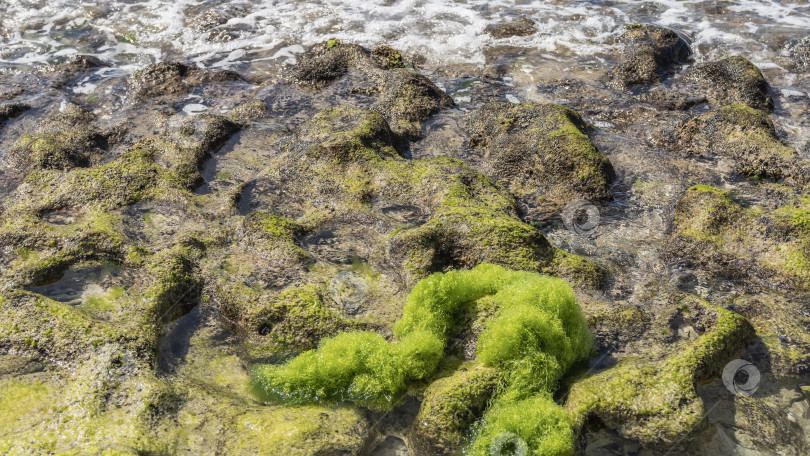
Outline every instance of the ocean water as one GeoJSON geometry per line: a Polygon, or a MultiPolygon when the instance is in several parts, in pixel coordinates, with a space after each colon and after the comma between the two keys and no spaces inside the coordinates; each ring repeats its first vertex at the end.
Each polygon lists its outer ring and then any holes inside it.
{"type": "Polygon", "coordinates": [[[683,32],[692,41],[697,60],[708,59],[730,52],[743,52],[758,65],[767,68],[778,66],[775,59],[782,41],[805,36],[810,29],[810,4],[806,1],[745,0],[737,1],[586,1],[566,0],[544,1],[482,1],[446,2],[434,0],[300,1],[244,0],[170,0],[127,1],[1,0],[0,5],[0,69],[8,71],[57,62],[77,53],[92,54],[125,69],[167,59],[182,59],[204,67],[265,71],[277,64],[292,64],[308,45],[334,37],[369,46],[387,44],[424,60],[425,66],[469,65],[484,66],[492,59],[491,49],[506,45],[559,58],[602,58],[613,49],[612,40],[621,33],[621,25],[632,21],[664,25],[683,32]],[[495,39],[485,33],[486,26],[521,15],[535,21],[538,32],[532,36],[495,39]]]}

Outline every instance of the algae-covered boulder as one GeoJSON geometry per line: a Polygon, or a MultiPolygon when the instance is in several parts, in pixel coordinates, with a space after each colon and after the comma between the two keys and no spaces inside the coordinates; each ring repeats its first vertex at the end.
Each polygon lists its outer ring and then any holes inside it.
{"type": "Polygon", "coordinates": [[[731,105],[715,109],[701,116],[686,122],[678,127],[675,134],[678,147],[689,153],[709,157],[717,155],[733,159],[736,172],[751,179],[764,179],[783,180],[798,185],[804,185],[808,179],[808,164],[800,158],[797,152],[783,143],[778,137],[772,122],[766,113],[744,105],[731,105]]]}
{"type": "Polygon", "coordinates": [[[810,345],[810,334],[802,304],[788,299],[775,292],[793,290],[806,290],[810,283],[810,262],[807,258],[807,212],[810,204],[805,196],[790,197],[777,208],[748,207],[732,193],[705,186],[694,186],[687,191],[677,205],[672,237],[669,242],[668,253],[675,261],[688,264],[708,274],[712,279],[731,280],[753,295],[743,295],[734,301],[734,310],[750,320],[766,348],[760,355],[762,359],[769,359],[772,371],[778,375],[798,375],[809,369],[807,352],[810,345]]]}
{"type": "MultiPolygon", "coordinates": [[[[108,147],[120,138],[120,131],[114,130],[103,132],[94,127],[95,115],[79,106],[72,104],[61,110],[50,113],[39,123],[34,133],[22,135],[5,154],[4,159],[10,165],[24,172],[34,169],[47,169],[66,170],[78,167],[86,167],[99,162],[108,147]]],[[[8,115],[14,114],[13,109],[8,115]]]]}
{"type": "Polygon", "coordinates": [[[152,140],[145,143],[158,151],[155,161],[173,173],[173,180],[179,184],[188,188],[192,188],[202,182],[202,177],[200,173],[205,161],[214,153],[233,135],[240,130],[240,126],[224,116],[202,115],[187,117],[177,115],[170,118],[168,122],[168,134],[158,140],[152,140]]]}
{"type": "Polygon", "coordinates": [[[397,135],[398,142],[421,137],[421,123],[441,110],[453,106],[452,99],[423,75],[413,69],[406,68],[401,52],[387,46],[381,46],[371,51],[361,46],[341,42],[340,40],[330,40],[315,46],[292,68],[289,80],[297,86],[319,90],[353,70],[357,77],[348,79],[345,83],[350,85],[352,91],[369,95],[378,95],[372,109],[384,115],[389,124],[391,131],[397,135]]]}
{"type": "Polygon", "coordinates": [[[207,70],[175,62],[157,62],[137,71],[128,78],[127,87],[135,101],[149,98],[174,97],[184,94],[192,87],[207,83],[229,81],[239,81],[243,79],[235,72],[222,70],[207,70]]]}
{"type": "Polygon", "coordinates": [[[675,65],[686,63],[690,56],[691,51],[687,42],[673,30],[647,24],[631,24],[625,26],[625,31],[619,39],[625,45],[619,65],[612,72],[611,76],[616,83],[623,87],[630,87],[641,84],[649,84],[662,81],[675,65]]]}
{"type": "Polygon", "coordinates": [[[408,438],[409,448],[419,455],[455,455],[462,446],[471,426],[483,413],[490,399],[495,393],[502,374],[496,369],[473,363],[463,365],[455,372],[448,376],[434,381],[425,391],[419,413],[410,429],[408,438]]]}
{"type": "Polygon", "coordinates": [[[810,370],[810,319],[806,316],[807,308],[804,304],[777,293],[762,293],[751,295],[744,295],[733,301],[733,309],[747,318],[755,328],[762,344],[753,350],[757,360],[766,361],[771,372],[778,378],[787,378],[806,375],[810,370]]]}
{"type": "Polygon", "coordinates": [[[759,68],[742,56],[735,56],[717,61],[697,64],[689,70],[686,76],[687,80],[698,83],[707,93],[711,102],[718,105],[741,104],[757,109],[769,111],[773,110],[774,104],[768,90],[768,84],[759,68]]]}
{"type": "Polygon", "coordinates": [[[704,303],[687,307],[687,314],[705,331],[693,342],[687,342],[668,350],[670,355],[657,360],[645,357],[627,357],[611,368],[573,383],[565,405],[578,427],[594,419],[615,430],[623,437],[640,443],[645,447],[667,452],[682,442],[692,431],[704,422],[705,407],[695,390],[696,384],[718,377],[727,362],[743,349],[754,334],[753,328],[743,317],[733,312],[704,303]]]}
{"type": "Polygon", "coordinates": [[[346,73],[349,69],[358,68],[366,72],[373,72],[402,66],[402,56],[400,52],[386,46],[382,46],[372,51],[356,44],[346,43],[336,39],[331,39],[313,46],[296,64],[291,70],[289,78],[295,85],[316,89],[321,89],[346,73]]]}
{"type": "Polygon", "coordinates": [[[535,203],[548,200],[562,204],[577,198],[586,198],[594,201],[603,200],[609,196],[608,188],[614,177],[614,170],[607,158],[601,154],[586,134],[587,128],[583,120],[575,111],[556,104],[515,104],[492,102],[469,114],[467,118],[467,128],[471,136],[470,145],[483,155],[482,167],[484,173],[506,186],[511,192],[520,198],[533,198],[535,203]]]}
{"type": "Polygon", "coordinates": [[[401,136],[413,138],[421,137],[421,123],[441,110],[453,106],[453,101],[446,93],[437,87],[427,78],[414,70],[402,69],[395,69],[385,73],[380,100],[371,108],[382,113],[386,118],[392,131],[401,136]]]}
{"type": "Polygon", "coordinates": [[[765,210],[760,207],[747,207],[732,193],[708,186],[698,185],[688,189],[676,206],[674,225],[668,251],[671,258],[687,261],[717,277],[747,283],[750,288],[762,287],[776,289],[807,289],[810,272],[807,267],[806,248],[806,210],[808,202],[806,197],[795,197],[774,210],[765,210]],[[768,233],[779,233],[769,237],[768,233]]]}

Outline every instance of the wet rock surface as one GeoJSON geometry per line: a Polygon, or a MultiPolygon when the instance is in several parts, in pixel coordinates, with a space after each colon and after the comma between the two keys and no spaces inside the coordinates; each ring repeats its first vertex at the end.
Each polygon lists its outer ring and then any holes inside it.
{"type": "MultiPolygon", "coordinates": [[[[284,406],[249,391],[251,369],[259,363],[280,364],[340,333],[366,329],[395,342],[393,327],[413,286],[429,275],[488,263],[561,277],[573,285],[594,340],[594,358],[564,374],[555,397],[543,399],[563,411],[577,454],[806,453],[809,358],[807,156],[792,132],[803,121],[790,104],[777,113],[762,72],[745,59],[733,57],[679,69],[690,57],[687,41],[673,31],[650,25],[627,28],[609,68],[583,79],[553,71],[526,76],[528,67],[501,65],[493,74],[419,71],[417,59],[385,45],[372,50],[336,39],[313,46],[281,79],[259,82],[233,73],[168,62],[149,65],[132,74],[97,77],[105,62],[78,56],[56,72],[0,75],[0,181],[4,193],[0,236],[0,452],[11,454],[79,453],[84,454],[458,454],[478,427],[504,372],[477,359],[477,340],[500,311],[484,299],[462,307],[437,373],[412,385],[389,412],[347,404],[284,406]],[[724,369],[735,357],[749,361],[764,378],[755,395],[735,395],[724,385],[724,369]],[[92,94],[74,90],[86,78],[99,87],[92,94]]],[[[194,11],[196,29],[229,34],[232,8],[194,11]]],[[[491,29],[493,38],[530,36],[539,25],[518,20],[491,29]]]]}
{"type": "Polygon", "coordinates": [[[712,103],[720,105],[741,104],[754,108],[768,111],[773,110],[774,104],[768,89],[768,84],[759,68],[742,56],[735,56],[717,61],[698,64],[692,67],[686,75],[687,79],[696,82],[706,90],[712,103]]]}
{"type": "Polygon", "coordinates": [[[630,87],[642,84],[649,84],[662,81],[676,66],[687,62],[691,53],[688,43],[673,30],[646,24],[625,25],[625,31],[619,40],[624,46],[621,62],[614,68],[612,76],[616,84],[622,87],[630,87]]]}

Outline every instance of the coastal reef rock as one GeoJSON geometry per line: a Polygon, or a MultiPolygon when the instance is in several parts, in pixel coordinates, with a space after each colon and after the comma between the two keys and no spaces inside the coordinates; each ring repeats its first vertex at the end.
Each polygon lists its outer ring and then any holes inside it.
{"type": "Polygon", "coordinates": [[[645,24],[631,24],[625,26],[625,31],[619,40],[625,45],[619,65],[612,72],[611,77],[616,84],[625,88],[643,84],[650,84],[662,81],[673,69],[677,65],[686,63],[692,53],[688,44],[682,37],[672,30],[661,27],[645,24]]]}
{"type": "Polygon", "coordinates": [[[379,47],[372,51],[357,45],[343,43],[338,40],[330,40],[313,47],[293,68],[289,80],[297,86],[317,90],[322,89],[354,69],[358,74],[352,80],[368,81],[365,86],[350,89],[379,96],[371,109],[382,113],[387,120],[393,133],[406,140],[421,137],[421,126],[423,121],[442,110],[453,106],[453,101],[445,92],[434,85],[428,78],[414,70],[406,68],[400,52],[387,46],[379,47]]]}
{"type": "Polygon", "coordinates": [[[766,179],[781,181],[801,186],[806,185],[810,176],[810,165],[793,149],[787,146],[778,138],[773,123],[765,112],[743,105],[730,105],[715,109],[701,116],[688,121],[677,128],[675,133],[677,146],[682,150],[699,156],[710,157],[717,155],[733,159],[735,170],[741,175],[753,180],[766,179]]]}
{"type": "Polygon", "coordinates": [[[207,83],[227,81],[238,81],[242,79],[236,72],[221,70],[214,71],[202,69],[175,62],[159,62],[148,66],[133,73],[127,81],[127,85],[131,95],[136,101],[147,99],[158,99],[182,95],[186,93],[192,87],[207,83]]]}
{"type": "Polygon", "coordinates": [[[777,293],[793,290],[807,290],[810,286],[810,261],[807,257],[810,198],[785,187],[768,184],[771,194],[779,195],[773,208],[751,207],[732,193],[708,186],[694,186],[686,192],[677,205],[672,235],[668,247],[668,254],[673,261],[690,265],[708,274],[712,280],[727,280],[745,288],[746,294],[734,302],[734,309],[751,320],[767,349],[762,358],[771,360],[771,369],[778,375],[802,375],[810,370],[810,329],[806,316],[806,304],[782,297],[777,293]]]}
{"type": "Polygon", "coordinates": [[[491,36],[498,39],[519,36],[519,37],[528,36],[536,33],[536,29],[534,21],[526,17],[520,17],[513,21],[506,21],[490,25],[486,27],[485,32],[491,36]]]}
{"type": "MultiPolygon", "coordinates": [[[[3,159],[11,166],[24,172],[34,169],[45,169],[66,170],[78,167],[87,167],[103,158],[107,149],[121,138],[122,131],[118,129],[102,132],[92,126],[96,116],[90,112],[76,105],[70,104],[63,109],[47,115],[37,126],[34,132],[20,137],[6,153],[3,159]]],[[[19,113],[19,110],[11,110],[10,114],[19,113]]]]}
{"type": "Polygon", "coordinates": [[[557,104],[518,104],[491,102],[470,113],[467,118],[467,129],[470,135],[470,146],[482,154],[481,168],[483,172],[505,186],[519,198],[529,198],[537,202],[548,201],[562,205],[579,197],[599,202],[609,197],[609,186],[615,175],[612,165],[587,136],[587,125],[575,111],[557,104]]]}
{"type": "Polygon", "coordinates": [[[382,114],[363,108],[333,106],[318,113],[302,125],[261,173],[257,188],[285,188],[284,192],[248,194],[242,198],[258,198],[278,214],[252,214],[244,227],[246,235],[234,247],[228,264],[241,265],[230,269],[230,279],[218,282],[223,310],[256,358],[272,358],[275,353],[292,348],[313,348],[321,338],[344,328],[357,327],[355,314],[360,303],[348,303],[329,292],[313,267],[304,267],[314,259],[345,266],[345,274],[350,274],[350,265],[359,258],[371,272],[363,276],[350,275],[349,286],[360,280],[369,287],[363,293],[379,293],[380,304],[359,314],[378,311],[381,318],[390,320],[396,300],[395,290],[408,289],[428,274],[490,262],[511,268],[557,274],[583,286],[599,286],[604,276],[599,266],[553,247],[538,230],[520,220],[514,198],[487,178],[457,160],[446,158],[412,161],[400,157],[393,145],[391,132],[382,114]],[[283,287],[302,280],[309,283],[272,293],[238,285],[257,281],[283,287]],[[342,246],[342,254],[336,255],[326,243],[342,246]]]}
{"type": "Polygon", "coordinates": [[[617,365],[573,383],[564,407],[570,412],[577,427],[582,427],[593,421],[597,421],[616,431],[624,438],[641,443],[646,448],[668,451],[679,444],[698,427],[705,424],[705,406],[695,391],[696,384],[717,378],[726,364],[738,354],[754,336],[754,330],[743,317],[733,312],[694,300],[686,300],[685,315],[695,327],[704,329],[695,341],[684,341],[674,344],[656,359],[646,356],[630,356],[622,359],[617,365]]]}
{"type": "Polygon", "coordinates": [[[753,108],[768,111],[773,110],[774,104],[768,89],[768,84],[759,68],[744,57],[734,56],[718,61],[696,64],[687,73],[685,79],[699,84],[706,92],[711,102],[717,105],[743,104],[753,108]]]}

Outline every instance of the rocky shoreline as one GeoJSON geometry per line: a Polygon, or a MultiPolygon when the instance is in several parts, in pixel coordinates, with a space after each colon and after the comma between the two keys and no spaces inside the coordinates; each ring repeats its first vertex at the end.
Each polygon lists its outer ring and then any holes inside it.
{"type": "MultiPolygon", "coordinates": [[[[788,144],[770,116],[776,105],[762,72],[742,55],[693,64],[688,42],[675,31],[649,25],[626,26],[617,65],[592,84],[563,77],[536,85],[560,102],[513,103],[504,96],[502,74],[468,77],[451,92],[468,94],[472,105],[460,110],[442,83],[421,72],[407,54],[387,46],[370,49],[333,39],[314,46],[280,80],[254,81],[230,71],[211,71],[176,62],[159,62],[130,74],[95,78],[105,62],[85,55],[37,72],[0,74],[0,187],[3,191],[0,246],[0,454],[280,454],[301,455],[458,454],[477,438],[476,427],[510,369],[478,359],[478,339],[506,311],[486,293],[457,308],[433,372],[411,380],[403,394],[381,406],[322,397],[285,405],[248,389],[255,365],[279,365],[341,333],[365,331],[393,343],[403,336],[394,329],[410,292],[425,277],[483,264],[556,276],[571,285],[594,341],[594,351],[578,361],[568,360],[550,402],[573,446],[544,447],[528,438],[527,449],[545,454],[807,454],[810,429],[810,209],[808,159],[788,144]],[[737,357],[751,362],[762,376],[757,395],[731,394],[720,379],[726,366],[737,357]],[[602,226],[585,235],[560,228],[565,206],[583,199],[601,208],[602,226]],[[219,113],[187,103],[188,95],[219,102],[219,113]],[[89,94],[66,89],[88,79],[97,87],[89,94]]],[[[806,77],[808,46],[792,42],[790,65],[806,77]]],[[[529,34],[534,24],[524,21],[490,31],[499,36],[529,34]]],[[[483,455],[499,436],[468,450],[483,455]]]]}

